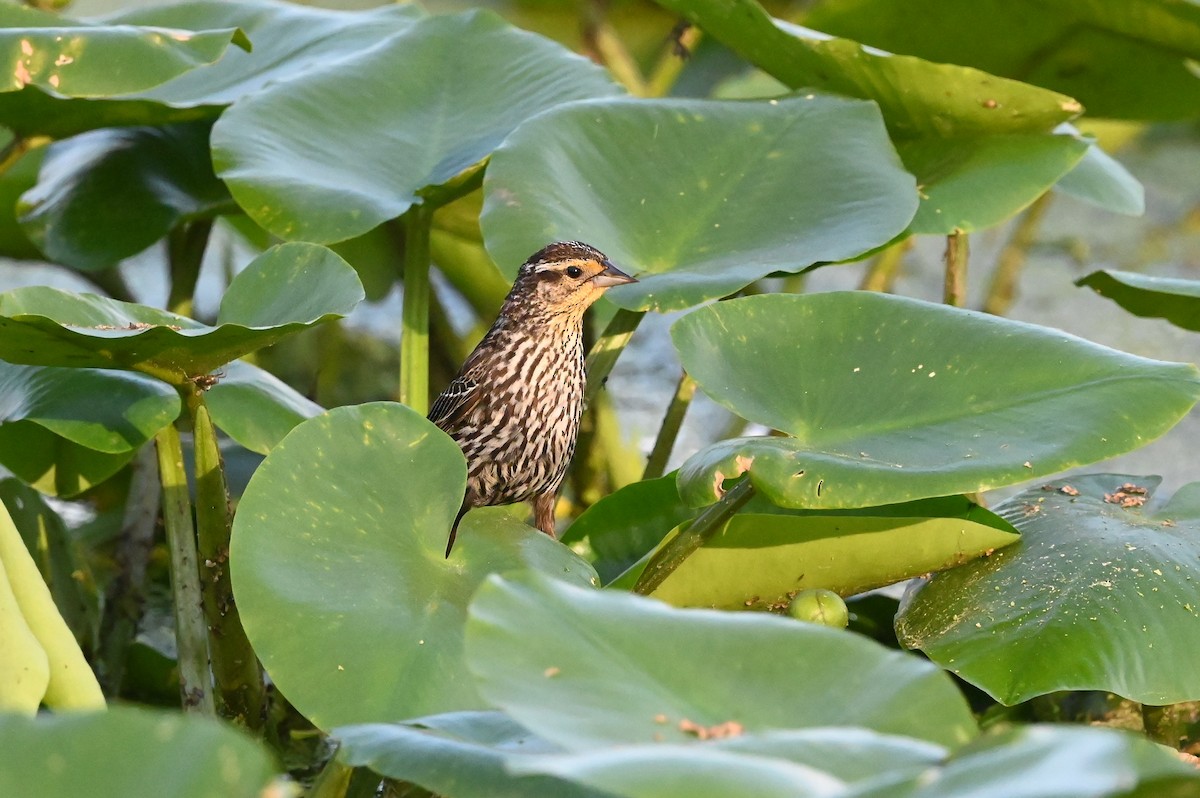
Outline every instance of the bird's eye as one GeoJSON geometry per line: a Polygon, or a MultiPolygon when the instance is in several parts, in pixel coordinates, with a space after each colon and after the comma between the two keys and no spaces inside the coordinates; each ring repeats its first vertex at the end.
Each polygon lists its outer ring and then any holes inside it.
{"type": "Polygon", "coordinates": [[[576,278],[580,277],[583,273],[582,269],[576,266],[570,266],[564,271],[568,276],[572,278],[576,278]]]}

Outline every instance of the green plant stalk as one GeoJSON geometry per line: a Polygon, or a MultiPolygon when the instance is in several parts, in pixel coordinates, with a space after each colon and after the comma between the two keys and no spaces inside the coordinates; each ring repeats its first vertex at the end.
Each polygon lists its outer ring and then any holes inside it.
{"type": "Polygon", "coordinates": [[[586,358],[587,386],[585,394],[585,404],[589,404],[595,399],[624,348],[628,343],[644,315],[644,311],[633,311],[618,309],[586,358]]]}
{"type": "Polygon", "coordinates": [[[1015,298],[1017,281],[1027,259],[1028,251],[1035,242],[1039,226],[1053,195],[1048,191],[1030,205],[1018,222],[1011,236],[999,254],[996,267],[993,272],[983,310],[994,315],[1003,315],[1009,310],[1015,298]]]}
{"type": "Polygon", "coordinates": [[[748,477],[744,477],[718,501],[710,506],[687,527],[666,543],[650,560],[634,586],[633,592],[642,595],[649,595],[689,557],[720,530],[728,519],[733,515],[754,495],[755,491],[748,477]]]}
{"type": "Polygon", "coordinates": [[[399,401],[423,415],[428,412],[429,394],[429,303],[431,290],[430,281],[430,228],[433,210],[425,205],[414,205],[403,216],[406,236],[403,265],[404,271],[399,401]]]}
{"type": "Polygon", "coordinates": [[[860,290],[890,293],[893,289],[896,280],[899,275],[904,256],[911,247],[913,242],[913,237],[909,236],[885,249],[873,259],[860,285],[860,290]]]}
{"type": "Polygon", "coordinates": [[[261,728],[265,711],[265,692],[261,669],[242,625],[234,599],[228,568],[231,520],[225,475],[215,429],[199,388],[192,388],[184,402],[194,430],[194,468],[196,488],[196,521],[202,597],[207,628],[215,700],[218,714],[252,730],[261,728]]]}
{"type": "Polygon", "coordinates": [[[967,280],[967,268],[969,257],[969,247],[967,234],[960,230],[956,230],[947,237],[947,244],[945,257],[944,303],[956,307],[964,307],[966,302],[967,280]]]}
{"type": "Polygon", "coordinates": [[[607,68],[614,78],[626,88],[632,95],[642,97],[647,96],[647,85],[636,63],[612,27],[603,16],[607,3],[600,0],[592,0],[586,6],[583,25],[584,40],[598,62],[607,68]]]}
{"type": "Polygon", "coordinates": [[[156,522],[159,514],[161,497],[156,487],[159,478],[153,447],[144,446],[132,462],[130,484],[115,556],[117,571],[105,593],[97,650],[98,677],[105,695],[111,698],[119,696],[128,650],[135,637],[141,619],[145,593],[144,585],[147,568],[153,546],[156,522]]]}
{"type": "Polygon", "coordinates": [[[318,773],[306,794],[306,798],[345,798],[355,768],[341,763],[335,754],[326,763],[322,770],[318,773]]]}
{"type": "Polygon", "coordinates": [[[160,483],[162,487],[163,518],[171,561],[171,578],[176,628],[177,653],[183,709],[212,716],[216,713],[210,685],[207,642],[199,579],[195,533],[179,429],[174,425],[167,425],[156,436],[160,483]]]}
{"type": "Polygon", "coordinates": [[[168,235],[168,259],[171,281],[167,307],[171,312],[191,317],[193,310],[193,297],[213,223],[212,218],[200,218],[177,225],[168,235]]]}
{"type": "Polygon", "coordinates": [[[698,27],[690,26],[679,35],[678,43],[671,41],[646,80],[645,97],[663,97],[668,95],[682,71],[687,61],[687,57],[681,57],[676,51],[677,46],[693,53],[703,34],[698,27]]]}
{"type": "Polygon", "coordinates": [[[676,391],[668,407],[642,476],[643,481],[663,476],[683,422],[697,387],[695,380],[686,371],[681,374],[676,391]]]}

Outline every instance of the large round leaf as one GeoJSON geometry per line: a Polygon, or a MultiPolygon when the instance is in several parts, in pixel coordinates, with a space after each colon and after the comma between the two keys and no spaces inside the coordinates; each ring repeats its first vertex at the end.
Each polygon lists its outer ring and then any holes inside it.
{"type": "Polygon", "coordinates": [[[654,591],[653,596],[673,605],[730,609],[784,609],[800,590],[823,588],[848,596],[958,565],[1015,542],[1018,536],[1009,524],[959,496],[842,513],[795,512],[788,514],[739,513],[728,520],[721,530],[670,574],[654,591]]]}
{"type": "Polygon", "coordinates": [[[393,724],[365,724],[334,729],[332,735],[338,741],[338,759],[351,766],[366,766],[383,776],[416,784],[435,793],[460,798],[601,798],[605,795],[562,779],[538,775],[512,775],[508,769],[512,760],[562,750],[553,744],[532,734],[499,711],[449,713],[393,724]]]}
{"type": "Polygon", "coordinates": [[[0,294],[0,357],[19,364],[140,369],[175,380],[206,374],[237,358],[315,325],[347,314],[362,298],[362,288],[352,268],[329,249],[310,244],[285,244],[264,252],[233,280],[223,298],[216,327],[165,311],[90,294],[80,295],[42,286],[20,288],[0,294]]]}
{"type": "Polygon", "coordinates": [[[482,224],[486,243],[496,262],[513,273],[526,257],[552,239],[582,239],[600,248],[617,264],[638,275],[640,282],[610,291],[614,303],[629,309],[674,310],[729,294],[776,270],[797,271],[815,262],[848,259],[885,243],[904,230],[917,207],[913,178],[902,169],[874,104],[826,96],[807,95],[765,101],[645,100],[618,99],[570,105],[542,115],[519,128],[496,153],[486,175],[482,224]]]}
{"type": "Polygon", "coordinates": [[[267,371],[238,359],[223,367],[219,381],[205,392],[205,399],[215,424],[240,445],[254,452],[265,455],[298,424],[323,412],[323,408],[305,397],[267,371]]]}
{"type": "Polygon", "coordinates": [[[1200,332],[1200,280],[1176,279],[1115,270],[1100,270],[1081,278],[1075,284],[1090,287],[1101,295],[1114,301],[1127,311],[1141,317],[1163,318],[1184,329],[1200,332]]]}
{"type": "Polygon", "coordinates": [[[4,752],[4,766],[0,768],[0,794],[25,798],[57,798],[86,795],[90,798],[123,798],[150,793],[173,798],[256,798],[262,794],[273,772],[269,754],[246,736],[216,719],[118,706],[104,712],[45,715],[35,718],[0,714],[0,747],[4,752]]]}
{"type": "Polygon", "coordinates": [[[1153,514],[1139,508],[1158,479],[1111,475],[1093,475],[1060,480],[1018,496],[996,509],[1022,532],[1021,541],[984,560],[939,574],[903,604],[896,627],[904,645],[922,649],[933,659],[1008,705],[1057,690],[1092,689],[1110,691],[1143,703],[1164,704],[1200,699],[1200,681],[1191,656],[1200,646],[1200,603],[1195,585],[1200,584],[1200,482],[1182,488],[1171,503],[1153,514]]]}
{"type": "Polygon", "coordinates": [[[0,76],[0,123],[22,136],[48,135],[61,138],[100,126],[126,123],[154,113],[150,103],[137,100],[106,101],[112,97],[151,88],[220,58],[232,42],[248,50],[250,42],[237,29],[194,31],[142,28],[125,25],[92,25],[12,3],[0,4],[0,76]]]}
{"type": "Polygon", "coordinates": [[[1184,763],[1171,750],[1134,735],[1113,729],[1068,727],[1064,726],[1016,726],[982,738],[955,753],[945,764],[916,775],[880,780],[844,794],[848,798],[1048,798],[1183,798],[1196,795],[1200,785],[1200,776],[1194,766],[1184,763]]]}
{"type": "Polygon", "coordinates": [[[1050,329],[920,301],[867,292],[837,292],[824,294],[753,296],[703,308],[675,322],[671,333],[684,365],[707,394],[739,415],[785,432],[794,437],[743,438],[721,442],[692,456],[679,471],[680,494],[692,505],[705,505],[720,497],[723,481],[748,471],[752,482],[777,504],[794,507],[841,508],[872,506],[975,491],[1014,483],[1109,457],[1143,445],[1172,427],[1200,398],[1200,375],[1195,366],[1154,361],[1114,351],[1050,329]]]}
{"type": "Polygon", "coordinates": [[[483,696],[533,731],[575,752],[613,743],[684,742],[696,739],[689,723],[707,729],[734,722],[750,732],[837,724],[854,725],[946,744],[959,744],[974,734],[975,724],[960,693],[947,678],[924,662],[852,634],[762,614],[673,609],[658,601],[615,591],[595,591],[535,576],[519,583],[492,576],[471,603],[467,632],[467,655],[483,696]]]}
{"type": "Polygon", "coordinates": [[[659,4],[684,16],[752,63],[793,88],[812,87],[878,102],[890,129],[902,137],[925,135],[944,136],[1046,131],[1083,111],[1079,103],[1069,97],[1012,80],[1003,79],[968,67],[933,63],[909,56],[891,54],[772,19],[756,0],[658,0],[659,4]]]}
{"type": "Polygon", "coordinates": [[[26,482],[54,495],[73,496],[108,477],[130,460],[139,447],[179,416],[180,402],[177,392],[165,383],[145,376],[104,370],[20,366],[0,361],[0,463],[26,482]]]}
{"type": "Polygon", "coordinates": [[[1130,3],[1126,0],[1045,3],[1038,0],[980,0],[966,5],[953,0],[921,0],[900,5],[886,0],[841,0],[818,4],[805,22],[823,31],[940,62],[967,64],[1076,96],[1094,117],[1162,119],[1195,117],[1200,106],[1200,85],[1187,67],[1188,59],[1200,59],[1200,12],[1195,3],[1163,1],[1130,3]]]}
{"type": "Polygon", "coordinates": [[[533,529],[493,512],[474,512],[464,520],[453,556],[444,558],[445,540],[465,487],[465,460],[454,442],[403,404],[378,403],[337,409],[302,423],[276,446],[252,478],[239,505],[232,534],[231,564],[234,589],[247,635],[275,683],[294,705],[321,728],[370,721],[395,721],[424,714],[484,707],[463,663],[462,637],[468,599],[488,573],[532,569],[588,584],[596,578],[592,569],[567,549],[533,529]]]}
{"type": "Polygon", "coordinates": [[[897,146],[905,165],[919,179],[922,203],[910,227],[911,233],[945,235],[955,231],[972,232],[999,224],[1029,205],[1077,165],[1089,147],[1086,141],[1069,135],[1039,134],[1010,134],[947,139],[929,137],[901,142],[897,146]]]}
{"type": "Polygon", "coordinates": [[[342,62],[337,70],[310,73],[296,80],[277,84],[238,103],[220,119],[213,131],[213,162],[240,205],[263,227],[285,238],[332,242],[362,234],[419,202],[420,190],[444,183],[483,159],[525,118],[565,101],[615,94],[619,91],[600,68],[542,38],[510,27],[491,12],[424,18],[382,43],[342,62]],[[346,158],[347,152],[372,153],[370,158],[346,158]]]}
{"type": "Polygon", "coordinates": [[[271,83],[288,80],[310,71],[343,69],[340,62],[378,44],[385,37],[405,29],[425,14],[416,3],[390,4],[379,8],[349,11],[311,7],[272,0],[189,0],[122,9],[104,20],[109,23],[200,30],[216,28],[239,28],[253,43],[252,51],[231,50],[218,62],[202,70],[190,72],[139,93],[139,97],[176,106],[227,105],[271,83]]]}
{"type": "Polygon", "coordinates": [[[182,220],[210,216],[232,201],[222,183],[214,177],[208,151],[208,123],[194,123],[159,127],[110,128],[93,131],[49,146],[37,185],[21,197],[17,212],[29,238],[52,260],[82,270],[105,269],[157,242],[182,220]]]}

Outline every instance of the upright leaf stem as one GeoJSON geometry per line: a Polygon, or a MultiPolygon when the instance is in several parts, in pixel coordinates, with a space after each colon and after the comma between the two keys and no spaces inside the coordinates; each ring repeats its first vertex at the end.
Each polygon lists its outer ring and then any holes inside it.
{"type": "Polygon", "coordinates": [[[590,404],[595,398],[603,387],[608,375],[645,314],[641,311],[631,311],[619,308],[586,357],[587,386],[585,394],[585,403],[590,404]]]}
{"type": "Polygon", "coordinates": [[[178,662],[183,709],[211,716],[215,714],[215,705],[210,687],[207,638],[202,605],[195,534],[179,429],[177,425],[167,425],[155,436],[163,500],[163,516],[171,562],[171,580],[174,603],[178,662]]]}
{"type": "Polygon", "coordinates": [[[945,268],[944,303],[957,307],[964,307],[966,302],[967,280],[967,268],[969,256],[968,237],[964,231],[955,229],[947,238],[947,245],[945,253],[945,268]]]}
{"type": "Polygon", "coordinates": [[[1049,191],[1033,202],[1017,222],[1011,236],[999,254],[983,308],[985,312],[997,315],[1004,315],[1011,306],[1016,294],[1016,284],[1026,261],[1029,249],[1035,243],[1038,229],[1052,196],[1049,191]]]}
{"type": "Polygon", "coordinates": [[[193,311],[193,298],[203,259],[213,224],[212,218],[202,218],[177,225],[168,235],[168,259],[171,281],[167,306],[171,312],[191,317],[193,311]]]}
{"type": "Polygon", "coordinates": [[[682,372],[676,391],[669,405],[646,465],[642,479],[647,480],[661,477],[664,473],[685,416],[696,391],[697,385],[687,372],[682,372]]]}
{"type": "Polygon", "coordinates": [[[215,429],[199,388],[194,387],[184,402],[193,424],[196,491],[196,520],[202,596],[217,708],[220,715],[251,729],[260,729],[264,718],[265,696],[262,673],[256,656],[245,633],[233,596],[228,567],[231,524],[227,486],[215,429]]]}
{"type": "Polygon", "coordinates": [[[415,204],[403,216],[406,237],[403,263],[404,273],[399,400],[423,415],[428,411],[429,377],[428,373],[429,353],[430,247],[430,230],[433,210],[425,204],[415,204]]]}
{"type": "Polygon", "coordinates": [[[636,583],[633,592],[642,595],[649,595],[690,556],[723,527],[724,523],[738,511],[754,494],[754,488],[748,477],[743,477],[734,487],[727,491],[719,501],[709,507],[687,527],[681,530],[679,534],[665,543],[649,562],[636,583]]]}

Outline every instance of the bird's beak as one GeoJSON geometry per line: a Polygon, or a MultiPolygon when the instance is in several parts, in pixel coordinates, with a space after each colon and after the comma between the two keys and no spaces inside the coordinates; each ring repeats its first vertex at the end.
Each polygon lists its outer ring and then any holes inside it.
{"type": "Polygon", "coordinates": [[[606,260],[603,262],[605,269],[593,278],[591,282],[598,287],[605,288],[618,285],[638,282],[636,279],[628,275],[606,260]]]}

